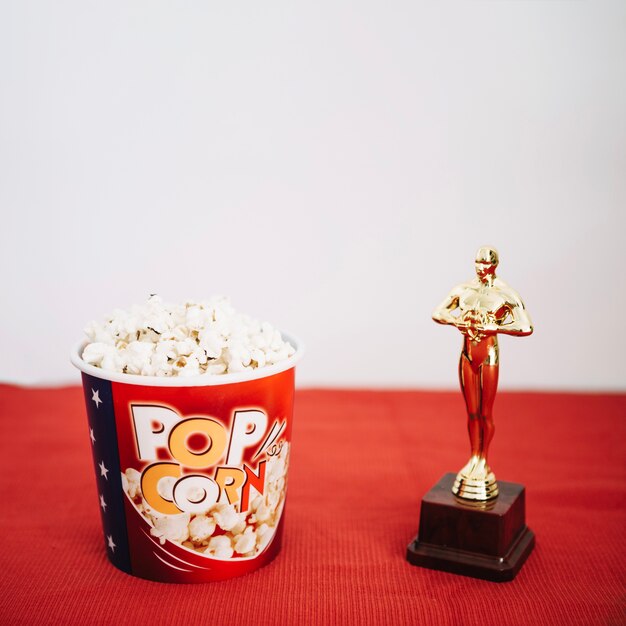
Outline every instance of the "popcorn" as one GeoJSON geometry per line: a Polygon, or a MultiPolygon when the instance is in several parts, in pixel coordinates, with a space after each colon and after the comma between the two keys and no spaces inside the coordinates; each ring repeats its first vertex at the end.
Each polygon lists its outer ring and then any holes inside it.
{"type": "Polygon", "coordinates": [[[132,307],[129,311],[115,310],[102,325],[93,321],[84,329],[89,341],[82,353],[82,358],[87,363],[106,370],[145,376],[195,376],[203,374],[215,375],[248,371],[274,364],[286,359],[295,354],[295,349],[283,339],[279,331],[266,322],[262,323],[248,316],[237,313],[226,298],[217,297],[201,302],[188,302],[181,305],[166,304],[157,296],[151,296],[145,305],[132,307]]]}
{"type": "Polygon", "coordinates": [[[260,553],[269,543],[273,535],[272,530],[267,524],[262,524],[257,527],[256,533],[257,539],[257,549],[260,553]]]}
{"type": "MultiPolygon", "coordinates": [[[[141,473],[133,468],[128,468],[122,475],[123,490],[132,501],[137,510],[151,526],[149,533],[163,545],[167,539],[184,547],[217,559],[227,560],[236,557],[253,557],[261,553],[271,542],[280,518],[286,492],[286,478],[288,466],[289,445],[286,441],[273,445],[268,459],[263,494],[258,494],[252,498],[247,511],[239,512],[237,505],[222,502],[214,504],[204,513],[184,513],[172,515],[163,514],[151,508],[144,499],[141,490],[141,473]]],[[[157,490],[160,496],[172,501],[172,493],[176,478],[164,477],[157,484],[157,490]]],[[[200,494],[189,492],[187,497],[199,499],[200,494]]]]}
{"type": "Polygon", "coordinates": [[[180,543],[186,540],[189,536],[190,513],[182,513],[177,515],[164,515],[154,519],[154,527],[150,529],[150,534],[158,539],[163,546],[166,539],[180,543]]]}
{"type": "Polygon", "coordinates": [[[259,522],[264,522],[270,519],[271,513],[271,509],[263,502],[262,502],[256,512],[255,518],[259,522]]]}
{"type": "Polygon", "coordinates": [[[231,530],[239,523],[240,519],[238,514],[235,509],[234,505],[217,504],[217,510],[212,514],[215,521],[223,530],[227,531],[231,530]]]}
{"type": "Polygon", "coordinates": [[[252,527],[247,527],[242,535],[240,534],[234,537],[234,551],[240,554],[246,554],[252,551],[256,546],[257,539],[255,531],[252,527]]]}
{"type": "Polygon", "coordinates": [[[246,519],[245,514],[241,515],[239,520],[231,530],[230,533],[234,536],[241,534],[246,529],[248,520],[252,523],[252,515],[246,519]]]}
{"type": "Polygon", "coordinates": [[[192,542],[197,543],[201,543],[207,540],[213,533],[216,527],[215,523],[209,518],[204,515],[196,515],[189,525],[189,534],[192,542]]]}
{"type": "Polygon", "coordinates": [[[212,537],[205,552],[205,554],[221,559],[228,559],[233,555],[234,551],[231,545],[231,540],[225,535],[212,537]]]}
{"type": "Polygon", "coordinates": [[[141,494],[140,484],[141,476],[140,472],[132,468],[128,468],[124,474],[122,474],[122,482],[123,488],[128,494],[131,499],[136,497],[141,494]]]}

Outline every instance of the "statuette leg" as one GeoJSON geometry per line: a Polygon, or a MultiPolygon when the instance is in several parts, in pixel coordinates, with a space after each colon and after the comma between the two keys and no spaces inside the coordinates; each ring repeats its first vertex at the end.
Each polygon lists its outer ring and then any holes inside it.
{"type": "Polygon", "coordinates": [[[495,498],[498,494],[498,488],[495,476],[488,465],[487,456],[489,445],[493,437],[495,429],[492,412],[498,380],[498,364],[483,363],[477,367],[463,351],[459,365],[459,376],[468,414],[468,430],[471,448],[471,458],[456,477],[452,490],[455,495],[464,499],[478,501],[485,501],[495,498]]]}

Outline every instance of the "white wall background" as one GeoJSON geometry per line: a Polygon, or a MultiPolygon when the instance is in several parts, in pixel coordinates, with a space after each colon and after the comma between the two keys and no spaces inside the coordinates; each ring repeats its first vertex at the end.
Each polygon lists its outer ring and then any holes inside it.
{"type": "Polygon", "coordinates": [[[67,354],[87,321],[156,292],[171,300],[228,293],[237,308],[290,330],[305,340],[309,351],[299,371],[300,385],[455,387],[460,334],[431,322],[430,313],[452,286],[472,277],[474,251],[485,242],[500,248],[500,276],[520,292],[537,328],[532,338],[501,340],[501,387],[625,390],[626,94],[626,2],[397,2],[35,2],[22,0],[0,4],[0,40],[1,380],[28,383],[79,382],[67,354]]]}

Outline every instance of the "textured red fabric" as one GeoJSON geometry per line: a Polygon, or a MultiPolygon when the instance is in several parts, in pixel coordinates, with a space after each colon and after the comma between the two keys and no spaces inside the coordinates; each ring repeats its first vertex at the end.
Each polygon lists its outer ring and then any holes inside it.
{"type": "Polygon", "coordinates": [[[104,551],[83,398],[80,388],[34,389],[0,386],[2,437],[1,471],[2,591],[0,599],[0,623],[23,624],[321,624],[624,624],[626,421],[626,395],[592,395],[501,392],[495,403],[496,434],[490,461],[499,479],[524,483],[527,489],[527,522],[537,535],[537,546],[517,578],[511,583],[492,583],[410,566],[405,560],[405,549],[417,530],[420,498],[446,472],[460,469],[469,453],[460,392],[304,390],[297,392],[283,551],[273,563],[253,574],[229,581],[199,585],[160,584],[131,577],[109,565],[104,551]]]}

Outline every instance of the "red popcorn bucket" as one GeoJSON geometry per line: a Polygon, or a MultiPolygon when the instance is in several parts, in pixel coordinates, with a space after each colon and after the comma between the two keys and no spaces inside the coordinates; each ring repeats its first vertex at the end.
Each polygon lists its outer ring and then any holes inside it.
{"type": "Polygon", "coordinates": [[[251,572],[272,561],[280,551],[292,425],[295,367],[303,352],[302,344],[291,336],[282,335],[297,351],[289,358],[276,364],[243,373],[186,377],[160,377],[123,374],[91,366],[81,359],[83,343],[72,353],[71,362],[81,371],[107,556],[116,567],[132,575],[161,582],[205,582],[226,579],[251,572]]]}

